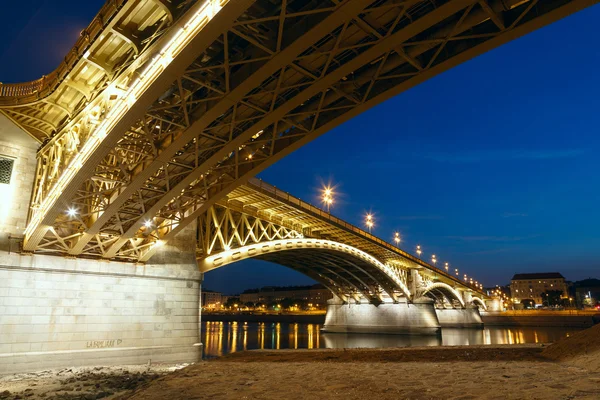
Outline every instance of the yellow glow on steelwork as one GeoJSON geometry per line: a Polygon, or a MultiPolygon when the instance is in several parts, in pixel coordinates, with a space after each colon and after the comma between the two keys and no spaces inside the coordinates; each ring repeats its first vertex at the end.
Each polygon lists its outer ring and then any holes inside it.
{"type": "Polygon", "coordinates": [[[201,270],[206,271],[248,258],[252,258],[257,253],[259,248],[262,253],[271,252],[285,251],[289,249],[297,249],[301,247],[319,248],[338,251],[348,253],[367,261],[389,276],[401,290],[407,298],[411,297],[409,289],[398,275],[396,270],[391,266],[383,263],[371,255],[355,247],[329,240],[299,238],[301,239],[285,239],[259,243],[222,251],[205,258],[201,270]]]}
{"type": "MultiPolygon", "coordinates": [[[[222,8],[229,1],[223,0],[197,3],[195,12],[191,11],[189,20],[177,32],[155,57],[149,61],[147,66],[144,70],[123,95],[115,100],[111,108],[104,114],[104,118],[93,128],[88,139],[69,165],[62,173],[56,183],[51,189],[39,207],[33,210],[32,218],[25,231],[26,240],[42,223],[43,219],[47,213],[54,205],[59,197],[84,164],[98,148],[107,135],[132,107],[136,99],[140,98],[171,62],[197,35],[222,8]]],[[[87,110],[87,118],[92,119],[100,119],[101,111],[98,104],[87,110]]],[[[115,82],[109,85],[109,89],[102,97],[109,93],[114,93],[115,82]]],[[[81,113],[86,116],[86,109],[81,113]]]]}

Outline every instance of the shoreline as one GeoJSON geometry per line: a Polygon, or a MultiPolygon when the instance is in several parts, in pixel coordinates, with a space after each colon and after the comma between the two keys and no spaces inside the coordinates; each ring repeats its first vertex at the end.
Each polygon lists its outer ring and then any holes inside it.
{"type": "Polygon", "coordinates": [[[600,378],[596,372],[558,362],[546,357],[543,352],[550,347],[545,344],[521,344],[517,345],[487,345],[362,349],[251,350],[233,353],[192,364],[166,364],[127,366],[73,368],[7,376],[0,379],[0,399],[58,400],[65,399],[151,400],[189,398],[235,399],[239,398],[288,399],[322,398],[331,399],[360,399],[367,393],[382,399],[408,398],[413,399],[516,399],[520,398],[543,399],[563,398],[596,399],[600,392],[600,378]]]}
{"type": "Polygon", "coordinates": [[[72,368],[0,377],[0,400],[97,400],[149,400],[201,398],[228,399],[250,398],[255,399],[363,399],[367,396],[382,399],[541,399],[599,399],[600,393],[600,329],[598,325],[552,344],[486,345],[387,348],[274,350],[253,350],[238,352],[192,364],[175,364],[72,368]]]}
{"type": "MultiPolygon", "coordinates": [[[[481,314],[484,326],[502,327],[500,326],[513,327],[519,326],[526,327],[554,327],[577,328],[588,328],[596,324],[600,323],[600,314],[588,313],[582,314],[580,313],[572,314],[561,312],[550,313],[548,312],[540,312],[539,314],[525,313],[521,315],[515,312],[505,313],[489,313],[485,312],[481,314]]],[[[253,322],[276,323],[296,323],[317,324],[322,325],[325,320],[325,314],[316,315],[296,314],[216,314],[208,313],[201,316],[202,321],[211,322],[253,322]]]]}

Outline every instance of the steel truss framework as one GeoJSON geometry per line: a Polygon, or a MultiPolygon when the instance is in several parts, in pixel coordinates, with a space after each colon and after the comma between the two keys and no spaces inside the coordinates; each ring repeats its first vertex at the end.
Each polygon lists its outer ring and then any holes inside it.
{"type": "Polygon", "coordinates": [[[436,301],[436,307],[445,308],[448,306],[454,308],[465,308],[465,302],[460,293],[455,289],[446,283],[429,281],[424,287],[420,288],[420,296],[428,296],[432,298],[436,301]]]}
{"type": "MultiPolygon", "coordinates": [[[[490,1],[446,0],[412,1],[381,0],[311,1],[274,0],[252,1],[232,0],[203,25],[201,38],[184,48],[156,77],[147,93],[139,97],[103,137],[96,137],[98,144],[88,158],[56,172],[65,182],[55,199],[45,201],[57,184],[46,177],[49,166],[40,156],[34,204],[50,204],[39,210],[28,227],[25,250],[146,262],[154,253],[157,241],[168,241],[228,193],[271,164],[320,135],[369,108],[429,78],[479,54],[591,4],[592,0],[506,0],[490,1]],[[68,217],[64,212],[69,207],[77,208],[77,218],[68,217]]],[[[128,88],[135,73],[151,61],[141,62],[119,81],[119,90],[128,88]]],[[[86,118],[95,118],[100,125],[112,115],[102,108],[89,110],[86,118]]],[[[89,139],[73,144],[75,154],[88,145],[89,139]]],[[[172,39],[167,31],[157,43],[172,39]]],[[[142,60],[153,60],[149,50],[142,60]]]]}
{"type": "Polygon", "coordinates": [[[201,270],[205,272],[247,258],[256,258],[276,263],[296,270],[305,274],[323,284],[342,300],[359,302],[363,299],[373,303],[382,303],[386,298],[396,301],[401,297],[411,298],[407,283],[407,271],[394,265],[385,265],[374,257],[354,247],[334,241],[304,237],[302,226],[283,226],[268,220],[268,215],[254,216],[219,205],[215,205],[199,218],[197,256],[201,270]]]}
{"type": "MultiPolygon", "coordinates": [[[[459,290],[471,290],[454,282],[454,287],[434,277],[421,267],[415,267],[416,274],[411,274],[409,264],[394,262],[389,258],[381,260],[349,244],[320,238],[299,223],[276,216],[277,222],[273,221],[270,213],[263,211],[250,215],[245,207],[228,207],[224,204],[210,207],[206,213],[199,217],[198,228],[197,256],[200,269],[204,272],[249,258],[254,258],[272,262],[298,271],[321,283],[343,301],[360,303],[366,301],[377,304],[387,301],[398,301],[403,298],[407,301],[424,296],[433,297],[438,307],[464,308],[466,304],[459,290]],[[409,287],[414,287],[412,294],[409,287]]],[[[484,301],[477,297],[478,305],[485,307],[484,301]]]]}

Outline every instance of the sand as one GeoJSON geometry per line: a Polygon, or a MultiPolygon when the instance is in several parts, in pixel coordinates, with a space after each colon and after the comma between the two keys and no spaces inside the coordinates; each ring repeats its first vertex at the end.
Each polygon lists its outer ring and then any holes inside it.
{"type": "Polygon", "coordinates": [[[248,351],[197,364],[158,379],[128,398],[138,400],[172,399],[434,399],[600,399],[600,375],[582,368],[560,364],[543,358],[543,348],[539,346],[470,346],[446,348],[414,348],[371,350],[248,351]]]}
{"type": "Polygon", "coordinates": [[[543,356],[553,360],[560,361],[566,364],[587,369],[593,371],[600,372],[600,324],[593,327],[577,333],[550,346],[543,352],[543,356]]]}
{"type": "Polygon", "coordinates": [[[88,400],[97,398],[142,400],[211,399],[430,399],[600,399],[600,324],[549,346],[539,345],[507,345],[374,349],[245,351],[188,366],[147,366],[73,369],[0,378],[0,399],[19,399],[88,400]]]}

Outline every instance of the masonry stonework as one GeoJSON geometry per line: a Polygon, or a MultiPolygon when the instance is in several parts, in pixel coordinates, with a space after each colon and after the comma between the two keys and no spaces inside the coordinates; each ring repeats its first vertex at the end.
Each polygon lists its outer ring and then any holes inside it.
{"type": "Polygon", "coordinates": [[[0,185],[0,375],[58,367],[90,365],[133,364],[152,362],[195,362],[201,357],[201,347],[199,337],[201,276],[195,261],[195,227],[188,228],[166,245],[145,265],[139,264],[69,258],[41,255],[23,255],[18,252],[26,223],[34,177],[38,144],[9,120],[0,113],[0,156],[15,160],[10,183],[0,185]]]}

